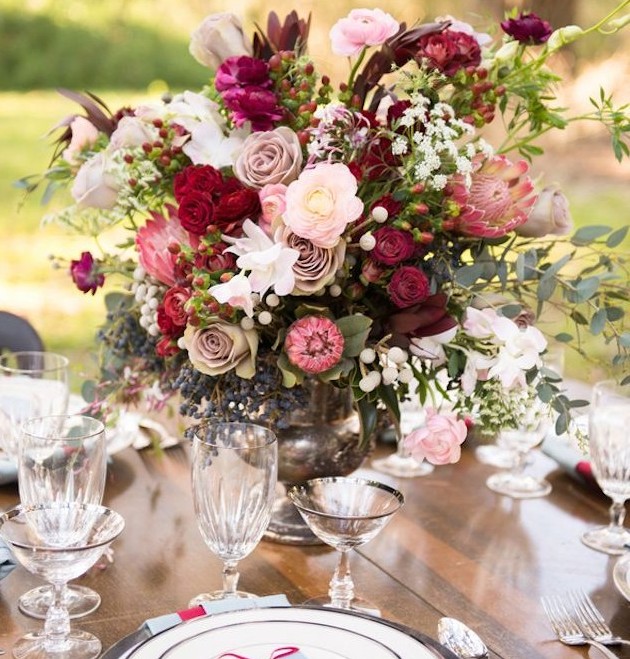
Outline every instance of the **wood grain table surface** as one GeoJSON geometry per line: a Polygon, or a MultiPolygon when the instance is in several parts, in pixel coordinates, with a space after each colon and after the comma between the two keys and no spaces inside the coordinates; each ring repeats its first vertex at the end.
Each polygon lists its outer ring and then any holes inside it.
{"type": "MultiPolygon", "coordinates": [[[[359,472],[396,486],[405,494],[406,504],[381,534],[353,554],[352,567],[358,594],[378,604],[384,617],[412,627],[435,639],[438,619],[445,614],[465,621],[482,636],[495,658],[524,659],[599,656],[595,649],[565,647],[555,640],[540,605],[540,596],[581,588],[594,598],[615,632],[630,639],[630,603],[616,590],[611,575],[616,558],[586,548],[579,539],[584,530],[607,521],[608,499],[565,475],[552,460],[536,451],[531,471],[550,479],[554,491],[546,498],[517,501],[491,492],[484,481],[495,469],[479,463],[469,447],[457,464],[437,468],[428,476],[402,480],[371,471],[369,459],[359,472]]],[[[76,582],[98,590],[103,602],[96,612],[72,624],[97,634],[105,648],[132,631],[147,618],[185,608],[191,596],[220,587],[220,563],[204,545],[194,518],[189,477],[188,449],[178,447],[157,455],[148,450],[127,449],[115,455],[109,469],[104,503],[121,513],[127,522],[124,532],[114,544],[114,562],[104,568],[94,567],[76,582]]],[[[262,541],[251,555],[240,563],[242,589],[261,595],[284,593],[294,605],[325,592],[337,559],[335,551],[324,546],[298,547],[262,541]]],[[[15,602],[20,594],[41,582],[19,567],[0,582],[0,648],[7,650],[25,630],[38,628],[42,623],[21,615],[15,602]]],[[[0,510],[19,502],[16,485],[0,486],[0,510]]],[[[613,648],[620,658],[630,659],[630,647],[618,646],[613,648]]],[[[393,449],[387,446],[376,449],[380,455],[393,449]]]]}

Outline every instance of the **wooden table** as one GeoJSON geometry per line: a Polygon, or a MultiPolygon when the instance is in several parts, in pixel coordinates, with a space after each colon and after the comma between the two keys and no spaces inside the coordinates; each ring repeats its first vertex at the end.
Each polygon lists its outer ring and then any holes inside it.
{"type": "MultiPolygon", "coordinates": [[[[555,641],[539,602],[540,596],[580,588],[591,594],[616,632],[630,638],[630,605],[615,588],[611,576],[615,558],[590,550],[578,540],[584,530],[607,520],[608,499],[569,478],[547,457],[537,453],[531,471],[548,477],[555,489],[547,498],[517,501],[492,493],[483,483],[493,469],[477,462],[471,449],[467,449],[458,464],[437,468],[428,476],[412,479],[379,478],[401,488],[407,503],[380,535],[358,551],[351,562],[358,592],[382,608],[384,617],[407,624],[435,638],[438,618],[445,615],[459,618],[477,630],[491,649],[491,658],[524,659],[590,656],[586,647],[568,648],[555,641]]],[[[175,448],[160,456],[128,449],[116,455],[109,470],[105,501],[126,518],[126,529],[114,545],[116,561],[105,569],[94,568],[78,581],[99,591],[103,601],[98,611],[74,624],[97,634],[105,648],[136,628],[144,619],[184,608],[191,596],[220,586],[220,564],[203,544],[194,519],[190,492],[187,450],[175,448]]],[[[337,560],[334,550],[324,547],[295,547],[263,541],[241,564],[241,587],[261,595],[285,593],[293,604],[324,593],[337,560]]],[[[40,583],[19,567],[0,583],[0,647],[7,649],[26,630],[36,628],[41,624],[18,613],[16,601],[21,592],[40,583]]],[[[0,509],[18,502],[16,486],[0,486],[0,509]]],[[[630,646],[614,648],[619,657],[630,658],[630,646]]]]}

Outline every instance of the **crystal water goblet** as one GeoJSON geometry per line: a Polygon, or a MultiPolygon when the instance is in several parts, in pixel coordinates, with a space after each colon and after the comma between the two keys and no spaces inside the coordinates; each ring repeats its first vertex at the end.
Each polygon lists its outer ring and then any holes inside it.
{"type": "Polygon", "coordinates": [[[404,503],[404,498],[401,492],[382,483],[370,479],[347,477],[329,477],[314,479],[292,486],[286,494],[294,504],[311,530],[325,543],[335,548],[339,553],[338,563],[329,585],[328,598],[314,598],[307,602],[341,609],[361,611],[380,616],[379,608],[372,603],[355,595],[355,588],[350,569],[350,551],[370,541],[382,530],[404,503]]]}
{"type": "Polygon", "coordinates": [[[527,410],[518,428],[514,429],[505,429],[501,431],[501,442],[515,453],[515,459],[511,469],[491,475],[486,481],[487,487],[496,492],[517,499],[534,498],[546,496],[551,492],[553,486],[545,479],[524,473],[529,452],[543,441],[551,422],[551,410],[547,405],[533,401],[529,401],[527,410]]]}
{"type": "MultiPolygon", "coordinates": [[[[77,415],[55,415],[27,419],[21,426],[18,459],[18,484],[21,505],[37,505],[51,502],[62,503],[100,504],[104,493],[107,463],[106,430],[102,422],[89,416],[77,415]]],[[[93,589],[75,584],[64,587],[63,596],[72,618],[81,617],[94,611],[99,606],[101,598],[93,589]]],[[[38,619],[44,619],[54,595],[49,584],[25,592],[18,600],[18,607],[25,614],[38,619]]]]}
{"type": "Polygon", "coordinates": [[[238,597],[254,597],[255,595],[237,589],[239,574],[237,569],[239,561],[249,555],[260,541],[270,521],[277,482],[278,453],[276,435],[265,427],[250,423],[208,422],[199,425],[194,432],[192,451],[192,490],[196,517],[201,535],[209,549],[223,561],[222,589],[198,595],[189,603],[192,607],[204,601],[238,597]]]}
{"type": "Polygon", "coordinates": [[[65,356],[45,351],[21,351],[0,355],[0,447],[6,460],[17,461],[20,424],[29,417],[66,414],[69,399],[68,370],[69,361],[65,356]]]}
{"type": "Polygon", "coordinates": [[[71,629],[64,592],[67,581],[78,577],[94,565],[109,545],[123,530],[125,520],[117,513],[101,505],[51,502],[46,504],[33,506],[20,506],[0,515],[0,536],[12,550],[16,558],[29,572],[45,579],[52,585],[53,595],[42,630],[28,632],[14,645],[13,654],[16,659],[42,659],[50,657],[59,657],[65,659],[90,659],[98,657],[101,651],[101,643],[97,637],[85,631],[71,629]]]}
{"type": "Polygon", "coordinates": [[[623,385],[611,380],[598,382],[594,385],[589,416],[589,450],[591,463],[594,475],[602,490],[612,501],[609,511],[610,521],[608,525],[589,530],[582,535],[582,541],[589,547],[611,555],[619,555],[625,553],[630,545],[630,530],[624,527],[625,511],[625,503],[630,497],[630,404],[630,384],[623,385]]]}

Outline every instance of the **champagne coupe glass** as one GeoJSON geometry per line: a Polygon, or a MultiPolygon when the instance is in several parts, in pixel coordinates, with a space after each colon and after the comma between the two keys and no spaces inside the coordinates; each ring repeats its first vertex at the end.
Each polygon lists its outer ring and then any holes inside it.
{"type": "MultiPolygon", "coordinates": [[[[89,416],[75,415],[59,415],[30,418],[22,423],[19,446],[18,481],[21,505],[34,505],[52,502],[62,503],[101,504],[106,480],[107,454],[105,429],[102,422],[89,416]]],[[[94,611],[100,605],[100,596],[94,590],[82,586],[72,585],[64,589],[65,603],[73,618],[84,616],[94,611]]],[[[45,618],[53,597],[52,586],[46,585],[28,591],[18,599],[18,607],[24,614],[41,619],[45,618]]]]}
{"type": "Polygon", "coordinates": [[[398,477],[409,478],[424,476],[432,472],[435,468],[427,461],[419,462],[408,453],[404,446],[404,438],[413,430],[424,424],[426,416],[424,409],[416,396],[414,399],[403,402],[400,406],[400,423],[396,433],[396,452],[384,458],[375,459],[371,461],[372,468],[377,471],[398,477]]]}
{"type": "Polygon", "coordinates": [[[606,526],[596,528],[588,531],[582,535],[582,541],[589,547],[608,554],[617,555],[625,553],[630,542],[630,530],[623,526],[625,515],[625,503],[630,497],[630,438],[628,434],[630,426],[630,385],[623,385],[610,380],[599,382],[594,385],[589,418],[589,447],[591,463],[595,477],[602,490],[613,502],[610,508],[610,523],[606,526]]]}
{"type": "Polygon", "coordinates": [[[374,538],[385,526],[404,503],[403,495],[398,491],[375,480],[349,477],[329,477],[310,480],[290,488],[287,494],[311,529],[322,541],[339,551],[339,561],[329,585],[328,598],[313,598],[309,603],[349,610],[363,611],[375,615],[380,615],[379,609],[372,603],[355,596],[355,589],[350,570],[350,551],[374,538]]]}
{"type": "Polygon", "coordinates": [[[61,414],[66,414],[69,396],[68,377],[68,358],[55,353],[38,351],[21,351],[0,355],[0,446],[6,460],[17,461],[19,435],[21,422],[30,417],[61,414]]]}
{"type": "Polygon", "coordinates": [[[254,597],[254,595],[237,589],[239,575],[237,563],[252,552],[260,540],[270,521],[277,480],[278,457],[276,436],[271,430],[258,425],[246,423],[206,422],[197,427],[194,434],[192,450],[192,489],[196,516],[201,535],[209,549],[223,561],[223,590],[200,594],[191,601],[189,606],[195,606],[204,601],[238,597],[254,597]]]}
{"type": "Polygon", "coordinates": [[[71,629],[64,594],[65,585],[68,580],[76,578],[88,570],[100,557],[108,546],[121,532],[124,526],[124,520],[118,513],[99,505],[56,502],[33,506],[20,506],[0,515],[0,536],[12,550],[18,561],[30,572],[51,582],[54,595],[49,607],[43,630],[26,633],[13,647],[13,655],[18,659],[42,659],[50,657],[59,657],[65,659],[90,659],[98,657],[101,651],[101,643],[98,638],[87,632],[71,629]]]}
{"type": "Polygon", "coordinates": [[[522,422],[518,428],[501,430],[501,441],[515,452],[516,459],[511,469],[491,475],[486,481],[486,485],[495,492],[518,499],[543,497],[551,492],[552,486],[547,480],[524,473],[529,452],[542,442],[548,430],[551,419],[551,412],[550,407],[540,402],[530,400],[522,422]]]}

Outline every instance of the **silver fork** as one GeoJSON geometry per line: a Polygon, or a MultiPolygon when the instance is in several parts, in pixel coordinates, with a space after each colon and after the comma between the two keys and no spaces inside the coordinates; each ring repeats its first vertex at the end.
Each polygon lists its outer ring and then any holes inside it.
{"type": "Polygon", "coordinates": [[[568,595],[578,618],[578,622],[585,635],[605,645],[625,644],[630,645],[630,641],[622,638],[613,634],[610,628],[590,597],[583,591],[571,592],[568,595]]]}
{"type": "Polygon", "coordinates": [[[575,620],[572,617],[561,598],[557,597],[542,597],[541,602],[544,610],[557,637],[563,644],[571,646],[588,644],[599,649],[602,654],[609,659],[619,659],[606,646],[599,642],[586,637],[575,620]]]}

